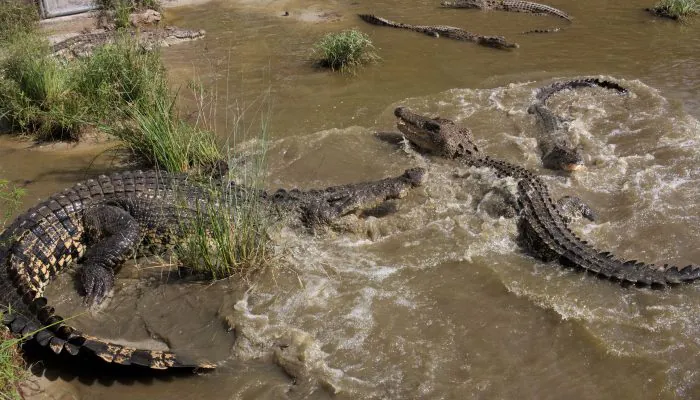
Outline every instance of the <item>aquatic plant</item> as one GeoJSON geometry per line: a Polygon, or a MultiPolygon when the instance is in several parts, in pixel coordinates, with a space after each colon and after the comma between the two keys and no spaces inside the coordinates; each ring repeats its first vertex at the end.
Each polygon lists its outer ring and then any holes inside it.
{"type": "Polygon", "coordinates": [[[244,190],[234,185],[223,185],[211,190],[210,197],[213,201],[201,203],[192,220],[185,222],[183,228],[191,233],[175,246],[175,254],[180,265],[184,266],[188,272],[203,275],[212,279],[220,279],[232,276],[239,278],[246,278],[268,265],[273,253],[268,231],[273,224],[267,205],[260,200],[258,190],[248,188],[244,190]]]}
{"type": "Polygon", "coordinates": [[[330,33],[321,38],[313,47],[314,56],[318,64],[324,67],[349,73],[355,74],[358,68],[368,63],[380,60],[369,36],[359,31],[353,29],[335,33],[330,33]]]}
{"type": "MultiPolygon", "coordinates": [[[[228,176],[237,183],[217,186],[211,192],[212,201],[202,204],[191,221],[187,221],[184,229],[192,233],[174,248],[179,263],[192,273],[204,275],[213,279],[219,279],[231,276],[239,278],[247,278],[269,265],[273,257],[272,244],[269,233],[275,222],[267,204],[260,200],[260,189],[263,185],[266,174],[266,158],[269,117],[271,113],[266,95],[254,102],[262,108],[255,109],[251,106],[238,110],[232,118],[227,117],[226,127],[232,126],[229,136],[233,142],[227,145],[226,156],[229,166],[228,176]],[[250,149],[252,154],[246,157],[233,154],[234,147],[251,138],[255,145],[250,149]],[[260,124],[257,128],[247,117],[248,112],[254,114],[253,121],[258,120],[260,124]]],[[[206,107],[211,113],[216,107],[207,107],[217,101],[208,102],[204,100],[205,94],[200,84],[194,86],[198,107],[198,121],[213,121],[212,115],[205,115],[206,107]]]]}
{"type": "Polygon", "coordinates": [[[648,10],[653,13],[660,16],[678,20],[682,20],[690,16],[700,13],[700,0],[661,0],[652,8],[648,10]]]}

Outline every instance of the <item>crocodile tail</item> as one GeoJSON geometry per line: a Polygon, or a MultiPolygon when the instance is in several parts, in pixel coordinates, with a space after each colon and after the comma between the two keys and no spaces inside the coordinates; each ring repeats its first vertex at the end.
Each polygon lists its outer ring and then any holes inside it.
{"type": "Polygon", "coordinates": [[[13,333],[26,339],[31,338],[56,353],[66,352],[73,355],[83,352],[93,353],[104,361],[125,365],[139,365],[155,369],[182,368],[196,368],[211,369],[213,365],[207,362],[192,361],[171,352],[140,349],[120,344],[85,334],[66,324],[63,318],[57,315],[43,295],[44,288],[63,268],[79,258],[84,252],[85,247],[82,241],[83,227],[77,212],[85,206],[85,202],[93,196],[103,195],[108,189],[114,191],[136,191],[150,185],[147,178],[151,175],[138,172],[115,175],[111,178],[101,177],[102,184],[94,180],[86,181],[49,198],[16,219],[0,236],[0,312],[3,322],[13,333]]]}
{"type": "Polygon", "coordinates": [[[29,308],[34,314],[30,316],[9,312],[3,315],[3,322],[13,334],[20,336],[25,339],[32,338],[43,347],[47,347],[57,354],[64,352],[74,356],[86,351],[92,353],[104,361],[122,365],[136,365],[161,370],[175,368],[204,369],[213,369],[216,365],[206,362],[190,360],[169,351],[161,351],[141,349],[115,343],[85,334],[65,324],[63,318],[54,314],[53,307],[47,305],[47,300],[43,297],[38,297],[30,303],[29,308]]]}
{"type": "Polygon", "coordinates": [[[522,32],[521,34],[538,34],[551,33],[555,33],[561,31],[561,28],[556,27],[554,28],[535,29],[522,32]]]}
{"type": "Polygon", "coordinates": [[[549,194],[545,184],[536,177],[523,175],[523,179],[517,184],[521,198],[519,204],[521,211],[520,223],[526,237],[537,237],[537,244],[533,250],[546,261],[558,261],[563,265],[583,269],[595,275],[606,278],[646,286],[666,286],[700,279],[700,266],[690,265],[682,268],[666,265],[661,267],[640,262],[636,260],[622,261],[609,252],[601,252],[574,234],[563,221],[561,215],[549,194]]]}
{"type": "Polygon", "coordinates": [[[563,90],[574,89],[584,87],[592,87],[596,86],[602,88],[616,91],[621,94],[626,94],[630,91],[617,83],[611,81],[598,78],[581,78],[572,80],[556,82],[550,85],[537,90],[536,97],[540,102],[545,103],[553,95],[563,90]]]}
{"type": "Polygon", "coordinates": [[[386,26],[395,27],[401,27],[400,24],[394,22],[381,17],[376,16],[371,14],[358,14],[358,17],[367,22],[374,25],[386,26]]]}
{"type": "Polygon", "coordinates": [[[515,9],[524,9],[534,13],[538,13],[550,15],[558,17],[571,21],[572,17],[567,13],[563,11],[553,7],[543,4],[526,1],[510,1],[506,0],[502,2],[506,8],[510,4],[516,5],[515,9]]]}

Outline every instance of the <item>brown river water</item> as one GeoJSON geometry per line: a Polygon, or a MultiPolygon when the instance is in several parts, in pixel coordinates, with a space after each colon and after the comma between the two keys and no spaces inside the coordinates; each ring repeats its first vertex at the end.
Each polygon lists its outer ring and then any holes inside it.
{"type": "MultiPolygon", "coordinates": [[[[391,176],[413,166],[427,167],[430,181],[401,201],[396,215],[365,221],[365,233],[312,235],[285,230],[277,234],[281,265],[257,278],[253,286],[231,281],[194,283],[178,281],[160,267],[142,264],[122,269],[114,298],[103,310],[77,316],[76,324],[94,333],[198,355],[218,363],[219,369],[202,375],[128,379],[97,372],[77,379],[66,364],[46,364],[47,391],[37,397],[96,399],[303,399],[521,399],[700,399],[700,283],[659,290],[629,288],[530,258],[516,246],[516,221],[487,212],[494,190],[512,190],[513,182],[445,160],[424,158],[405,146],[378,140],[373,133],[395,131],[392,108],[405,104],[421,113],[446,117],[472,129],[478,144],[489,154],[542,172],[555,197],[576,193],[598,212],[597,222],[576,222],[573,228],[597,247],[630,259],[681,264],[700,263],[700,148],[700,25],[653,19],[642,10],[651,3],[637,0],[624,2],[553,0],[547,4],[564,9],[576,18],[572,24],[549,17],[510,13],[439,9],[439,1],[247,1],[206,4],[167,10],[166,15],[174,25],[208,30],[206,39],[163,50],[173,84],[184,85],[194,77],[217,93],[211,116],[222,136],[233,139],[232,117],[239,108],[269,116],[268,187],[319,187],[391,176]],[[626,97],[596,88],[558,94],[549,103],[554,112],[570,119],[570,133],[584,148],[588,169],[570,177],[542,170],[537,152],[536,127],[526,108],[534,100],[534,89],[555,79],[604,74],[631,90],[626,97]],[[370,35],[383,59],[351,78],[312,67],[308,50],[324,33],[356,27],[370,35]],[[509,53],[402,30],[368,25],[354,16],[366,12],[407,23],[453,25],[484,34],[501,34],[521,45],[509,53]],[[562,26],[562,32],[549,35],[519,35],[523,30],[562,26]]],[[[111,168],[111,160],[100,152],[109,147],[41,150],[0,136],[0,176],[27,186],[26,208],[53,191],[111,168]]],[[[48,292],[64,316],[83,312],[71,275],[66,273],[48,292]]],[[[195,107],[191,97],[183,90],[183,107],[195,107]]]]}

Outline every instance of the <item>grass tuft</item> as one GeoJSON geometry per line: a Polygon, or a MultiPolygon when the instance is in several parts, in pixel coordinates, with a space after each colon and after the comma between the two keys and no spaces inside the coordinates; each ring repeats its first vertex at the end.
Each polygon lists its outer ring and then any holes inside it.
{"type": "Polygon", "coordinates": [[[173,109],[175,100],[174,96],[158,96],[151,102],[125,110],[130,119],[125,125],[112,132],[119,138],[142,160],[149,164],[171,172],[201,172],[202,168],[214,165],[224,158],[216,142],[216,135],[212,132],[188,125],[177,117],[173,109]]]}
{"type": "Polygon", "coordinates": [[[649,10],[653,13],[660,16],[678,20],[682,20],[686,18],[700,13],[700,0],[661,0],[652,8],[649,10]]]}
{"type": "Polygon", "coordinates": [[[315,44],[313,49],[314,55],[319,65],[334,70],[340,70],[341,72],[355,74],[360,67],[368,63],[377,61],[379,58],[369,36],[359,31],[353,29],[335,33],[331,33],[326,35],[315,44]]]}
{"type": "Polygon", "coordinates": [[[0,42],[6,41],[18,34],[25,34],[36,30],[38,25],[39,17],[37,8],[33,1],[19,0],[4,0],[0,2],[0,42]]]}
{"type": "MultiPolygon", "coordinates": [[[[8,329],[0,325],[0,400],[18,400],[22,398],[19,392],[19,384],[26,376],[26,365],[20,354],[18,345],[19,339],[13,338],[8,329]]],[[[0,232],[4,228],[7,221],[20,205],[24,190],[20,188],[13,187],[7,180],[0,179],[0,210],[3,210],[0,216],[0,232]]],[[[0,320],[2,320],[2,312],[0,312],[0,320]]]]}
{"type": "MultiPolygon", "coordinates": [[[[277,215],[263,199],[261,188],[265,181],[268,124],[271,113],[268,93],[255,101],[251,106],[240,108],[236,106],[235,118],[226,117],[234,148],[244,140],[253,139],[253,146],[248,147],[247,156],[242,155],[234,156],[230,151],[226,156],[230,168],[228,174],[236,183],[216,186],[210,193],[211,202],[201,203],[192,219],[186,222],[184,229],[191,234],[175,247],[175,254],[180,263],[191,273],[217,279],[233,276],[246,279],[270,264],[274,254],[269,232],[277,222],[277,215]],[[256,127],[256,118],[248,119],[249,114],[259,115],[260,126],[256,127]]],[[[217,108],[212,105],[217,101],[213,95],[204,91],[200,83],[190,85],[198,105],[198,120],[200,124],[211,127],[207,121],[214,121],[213,115],[206,115],[217,108]]]]}
{"type": "Polygon", "coordinates": [[[268,207],[261,199],[257,190],[249,188],[243,188],[233,185],[218,186],[210,192],[210,201],[201,203],[192,219],[182,228],[191,233],[175,247],[175,254],[179,262],[192,273],[206,276],[212,279],[220,279],[232,276],[246,278],[270,264],[272,248],[268,230],[273,223],[268,207]]]}
{"type": "MultiPolygon", "coordinates": [[[[19,385],[26,377],[26,365],[19,352],[19,340],[12,337],[9,331],[4,327],[0,327],[0,400],[20,400],[22,397],[19,392],[19,385]]],[[[0,318],[2,317],[2,313],[0,313],[0,318]]]]}

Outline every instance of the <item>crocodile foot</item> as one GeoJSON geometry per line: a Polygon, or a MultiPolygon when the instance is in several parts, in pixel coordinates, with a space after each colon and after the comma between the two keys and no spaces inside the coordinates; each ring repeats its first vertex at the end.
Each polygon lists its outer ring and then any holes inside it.
{"type": "Polygon", "coordinates": [[[105,299],[107,294],[114,288],[114,274],[111,269],[95,265],[91,266],[83,266],[80,272],[80,277],[85,293],[85,304],[89,306],[98,305],[105,299]]]}

